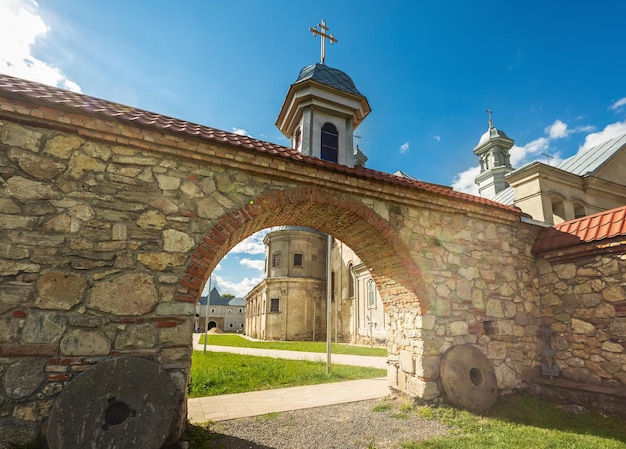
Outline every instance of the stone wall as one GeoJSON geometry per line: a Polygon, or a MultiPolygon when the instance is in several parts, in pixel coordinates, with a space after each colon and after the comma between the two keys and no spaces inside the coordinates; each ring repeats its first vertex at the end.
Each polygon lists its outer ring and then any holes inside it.
{"type": "Polygon", "coordinates": [[[169,132],[91,112],[84,113],[32,100],[0,98],[0,439],[22,443],[41,433],[56,398],[76,376],[101,362],[124,356],[148,359],[167,372],[176,389],[180,411],[171,433],[176,438],[185,419],[185,394],[189,375],[194,306],[211,271],[230,249],[250,234],[272,226],[303,225],[331,234],[352,248],[370,270],[390,316],[390,382],[395,388],[427,400],[438,397],[438,361],[448,346],[466,341],[478,345],[495,364],[500,389],[518,385],[521,368],[532,364],[535,356],[536,289],[533,260],[528,251],[537,230],[520,223],[518,212],[438,187],[421,186],[371,173],[321,165],[169,132]]]}
{"type": "Polygon", "coordinates": [[[555,351],[554,359],[559,367],[563,378],[589,385],[596,385],[623,389],[626,385],[626,253],[608,253],[592,256],[585,256],[572,260],[551,262],[543,258],[538,259],[542,319],[550,328],[554,334],[552,338],[552,347],[555,351]]]}
{"type": "Polygon", "coordinates": [[[410,245],[422,271],[421,281],[427,298],[433,298],[429,308],[424,308],[415,303],[398,302],[386,305],[390,323],[390,365],[388,378],[391,386],[422,400],[433,400],[441,395],[439,372],[441,357],[450,346],[468,343],[478,346],[493,365],[499,390],[508,390],[522,386],[521,375],[525,369],[534,365],[538,348],[537,332],[541,321],[533,256],[530,252],[538,230],[533,226],[522,224],[496,223],[455,215],[422,211],[409,225],[414,228],[422,228],[424,233],[413,233],[410,245]]]}

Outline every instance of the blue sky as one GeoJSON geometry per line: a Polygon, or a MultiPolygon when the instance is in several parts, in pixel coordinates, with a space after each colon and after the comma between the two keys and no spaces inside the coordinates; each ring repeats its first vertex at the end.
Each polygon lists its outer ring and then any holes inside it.
{"type": "MultiPolygon", "coordinates": [[[[201,124],[284,145],[290,144],[273,125],[289,87],[303,67],[320,60],[320,41],[307,30],[324,19],[339,43],[327,46],[326,64],[348,73],[369,101],[373,111],[358,129],[360,149],[369,157],[368,168],[392,173],[400,169],[421,180],[447,185],[473,194],[478,162],[472,151],[488,125],[486,109],[492,108],[494,124],[516,141],[511,160],[515,168],[537,159],[545,162],[546,149],[556,162],[626,130],[626,35],[623,31],[626,2],[614,0],[600,2],[564,1],[395,1],[345,0],[302,2],[275,0],[182,1],[75,0],[0,0],[0,71],[201,124]]],[[[220,292],[243,296],[262,277],[262,234],[241,243],[218,265],[213,279],[220,292]]]]}

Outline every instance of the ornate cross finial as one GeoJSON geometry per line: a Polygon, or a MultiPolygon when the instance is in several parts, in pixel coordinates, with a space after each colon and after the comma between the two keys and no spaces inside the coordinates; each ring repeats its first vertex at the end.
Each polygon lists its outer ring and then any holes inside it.
{"type": "Polygon", "coordinates": [[[309,29],[313,34],[314,37],[318,35],[321,36],[321,63],[324,64],[325,62],[325,40],[328,39],[331,44],[339,42],[334,38],[333,34],[325,34],[330,29],[326,25],[325,20],[321,20],[323,21],[318,25],[320,29],[319,31],[316,27],[310,27],[309,29]]]}
{"type": "Polygon", "coordinates": [[[486,111],[488,114],[489,129],[493,128],[493,123],[492,116],[493,112],[489,107],[486,111]]]}

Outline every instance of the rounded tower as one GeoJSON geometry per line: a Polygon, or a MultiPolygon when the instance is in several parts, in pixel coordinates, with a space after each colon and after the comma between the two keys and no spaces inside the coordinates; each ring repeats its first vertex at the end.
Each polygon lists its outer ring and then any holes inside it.
{"type": "Polygon", "coordinates": [[[489,116],[489,128],[481,137],[478,144],[473,150],[474,154],[478,156],[480,163],[480,174],[475,178],[475,182],[479,187],[479,196],[492,199],[500,192],[508,187],[508,183],[505,180],[505,176],[513,170],[510,161],[510,150],[515,142],[507,136],[504,132],[495,128],[491,116],[491,110],[488,110],[489,116]]]}

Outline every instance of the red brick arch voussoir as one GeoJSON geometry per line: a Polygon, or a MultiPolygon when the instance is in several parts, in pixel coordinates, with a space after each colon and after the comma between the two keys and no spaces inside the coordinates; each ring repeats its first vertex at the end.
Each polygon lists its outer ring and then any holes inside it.
{"type": "Polygon", "coordinates": [[[382,295],[387,297],[387,301],[418,301],[421,308],[427,307],[419,285],[420,269],[410,255],[407,247],[390,224],[371,208],[345,193],[310,187],[300,187],[286,190],[276,190],[262,194],[236,209],[231,210],[215,221],[205,237],[196,247],[178,286],[176,300],[195,303],[198,299],[210,273],[231,248],[253,233],[272,226],[291,225],[309,226],[335,236],[356,250],[362,245],[362,259],[371,269],[382,295]]]}

